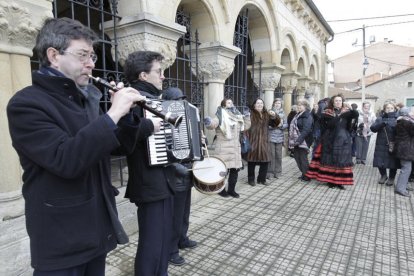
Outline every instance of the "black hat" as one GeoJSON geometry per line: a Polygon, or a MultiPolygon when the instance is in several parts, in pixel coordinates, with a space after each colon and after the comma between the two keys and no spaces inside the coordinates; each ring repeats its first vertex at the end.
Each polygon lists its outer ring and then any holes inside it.
{"type": "Polygon", "coordinates": [[[162,99],[167,100],[178,100],[185,99],[186,97],[180,89],[176,87],[170,87],[163,91],[162,99]]]}

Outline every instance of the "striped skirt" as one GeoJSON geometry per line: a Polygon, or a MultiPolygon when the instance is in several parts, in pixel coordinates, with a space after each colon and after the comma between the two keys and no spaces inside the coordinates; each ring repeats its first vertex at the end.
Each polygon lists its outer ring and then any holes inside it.
{"type": "Polygon", "coordinates": [[[319,144],[314,153],[314,155],[309,166],[309,170],[306,174],[306,176],[312,179],[316,179],[318,181],[322,182],[326,182],[338,185],[353,185],[353,175],[352,166],[346,167],[337,167],[326,165],[322,165],[321,162],[322,144],[319,144]]]}

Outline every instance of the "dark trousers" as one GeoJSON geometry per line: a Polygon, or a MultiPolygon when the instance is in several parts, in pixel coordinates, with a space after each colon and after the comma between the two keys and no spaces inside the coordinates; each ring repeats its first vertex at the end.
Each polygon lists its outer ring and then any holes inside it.
{"type": "Polygon", "coordinates": [[[148,203],[138,203],[138,223],[139,233],[138,246],[135,261],[135,276],[164,276],[168,275],[168,262],[171,250],[171,245],[173,209],[173,201],[172,196],[168,198],[148,203]]]}
{"type": "Polygon", "coordinates": [[[179,253],[179,246],[188,243],[188,234],[190,212],[191,202],[191,189],[184,191],[177,191],[173,198],[174,202],[173,221],[173,225],[172,240],[170,258],[176,257],[179,253]]]}
{"type": "Polygon", "coordinates": [[[41,271],[34,269],[33,276],[105,276],[105,266],[106,254],[103,255],[99,256],[84,264],[77,266],[60,270],[48,271],[41,271]]]}
{"type": "Polygon", "coordinates": [[[303,148],[297,147],[295,147],[294,150],[294,158],[298,167],[302,174],[304,176],[307,172],[309,168],[309,162],[307,157],[308,151],[308,150],[303,148]]]}
{"type": "Polygon", "coordinates": [[[229,171],[228,180],[227,192],[233,193],[234,191],[235,193],[235,187],[238,179],[238,175],[239,169],[233,168],[232,168],[227,171],[229,171]]]}
{"type": "Polygon", "coordinates": [[[266,177],[268,165],[269,162],[248,162],[248,181],[250,182],[255,180],[255,169],[256,165],[259,165],[259,173],[257,178],[257,182],[259,182],[263,183],[266,181],[266,177]]]}
{"type": "MultiPolygon", "coordinates": [[[[395,179],[395,177],[397,173],[397,169],[389,169],[389,176],[387,176],[391,179],[395,179]]],[[[386,177],[387,175],[387,169],[385,168],[378,168],[381,176],[385,175],[386,177]]]]}

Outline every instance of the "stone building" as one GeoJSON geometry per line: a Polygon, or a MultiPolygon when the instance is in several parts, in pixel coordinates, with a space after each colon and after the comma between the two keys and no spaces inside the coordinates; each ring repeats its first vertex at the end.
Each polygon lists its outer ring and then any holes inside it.
{"type": "MultiPolygon", "coordinates": [[[[375,95],[379,98],[374,106],[376,111],[382,109],[385,102],[390,101],[396,103],[401,103],[406,106],[410,106],[414,105],[414,66],[407,69],[372,83],[366,86],[365,91],[371,95],[375,95]]],[[[361,89],[357,89],[356,92],[361,92],[361,89]]]]}
{"type": "MultiPolygon", "coordinates": [[[[409,67],[414,65],[414,47],[404,46],[390,43],[387,39],[383,41],[372,44],[366,47],[365,54],[369,63],[365,73],[365,84],[367,85],[390,76],[407,69],[409,67]]],[[[332,61],[334,86],[338,88],[355,89],[361,87],[363,53],[362,49],[336,59],[332,61]]]]}
{"type": "MultiPolygon", "coordinates": [[[[96,48],[98,60],[94,74],[109,79],[122,80],[122,64],[129,53],[136,50],[151,50],[161,52],[166,58],[164,65],[166,78],[164,86],[177,86],[185,92],[189,100],[199,106],[203,115],[213,115],[223,96],[233,98],[238,107],[244,107],[257,97],[263,97],[267,106],[270,106],[275,96],[283,97],[285,110],[290,110],[291,103],[306,96],[311,102],[327,95],[326,44],[333,39],[334,33],[311,0],[127,0],[12,0],[0,2],[0,66],[1,70],[0,107],[4,114],[0,118],[1,135],[0,170],[0,229],[2,236],[0,243],[0,275],[26,275],[30,273],[28,241],[24,223],[24,208],[21,192],[21,170],[17,156],[11,145],[5,113],[5,108],[10,97],[17,91],[31,83],[31,71],[39,67],[32,53],[36,35],[44,19],[48,17],[69,17],[77,19],[97,32],[101,39],[96,48]]],[[[123,223],[130,233],[137,230],[134,208],[128,208],[129,204],[120,198],[118,206],[123,223]]],[[[105,110],[107,103],[107,91],[103,90],[102,106],[105,110]]]]}

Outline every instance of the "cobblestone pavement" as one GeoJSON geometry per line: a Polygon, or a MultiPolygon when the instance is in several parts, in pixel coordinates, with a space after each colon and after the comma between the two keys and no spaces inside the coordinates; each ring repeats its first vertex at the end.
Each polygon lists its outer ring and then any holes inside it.
{"type": "MultiPolygon", "coordinates": [[[[242,171],[236,189],[241,195],[240,199],[224,198],[216,195],[203,197],[192,205],[191,221],[189,230],[190,238],[199,242],[198,248],[180,251],[187,263],[181,267],[169,266],[169,276],[184,275],[192,276],[223,275],[380,275],[414,275],[414,250],[413,241],[414,229],[413,200],[394,194],[393,187],[377,184],[379,176],[377,169],[372,167],[373,145],[376,140],[372,140],[367,165],[355,165],[354,170],[355,185],[342,191],[314,181],[308,183],[298,180],[299,172],[293,158],[285,157],[283,161],[283,176],[279,179],[272,179],[269,186],[257,185],[253,188],[247,184],[246,170],[242,171]]],[[[119,247],[108,256],[107,275],[112,276],[133,275],[133,266],[138,234],[132,236],[129,244],[119,247]]]]}

